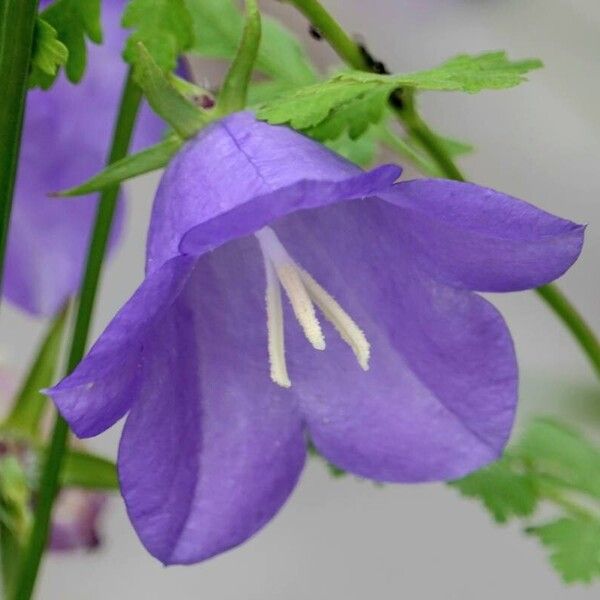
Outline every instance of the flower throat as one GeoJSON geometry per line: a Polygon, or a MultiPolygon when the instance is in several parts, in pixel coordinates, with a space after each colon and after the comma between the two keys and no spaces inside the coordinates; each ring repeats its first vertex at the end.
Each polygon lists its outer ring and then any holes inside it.
{"type": "Polygon", "coordinates": [[[285,291],[291,305],[293,312],[310,344],[317,350],[325,350],[326,342],[315,309],[315,304],[353,351],[360,366],[367,371],[369,367],[370,345],[364,333],[333,297],[307,272],[292,259],[273,230],[267,226],[254,234],[259,242],[264,261],[266,276],[266,299],[269,361],[271,379],[280,386],[288,388],[291,384],[286,365],[282,297],[281,288],[285,291]]]}

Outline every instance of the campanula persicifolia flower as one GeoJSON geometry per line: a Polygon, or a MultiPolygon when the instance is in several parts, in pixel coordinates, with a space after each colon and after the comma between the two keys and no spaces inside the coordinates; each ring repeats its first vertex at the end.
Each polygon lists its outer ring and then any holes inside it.
{"type": "MultiPolygon", "coordinates": [[[[97,195],[91,195],[76,202],[48,198],[47,194],[79,184],[101,170],[106,160],[110,141],[107,135],[112,129],[118,106],[126,67],[120,56],[127,32],[119,27],[119,20],[124,4],[123,0],[109,0],[102,3],[104,34],[104,45],[88,44],[88,66],[82,82],[76,86],[67,81],[63,73],[49,91],[31,90],[28,94],[20,161],[7,252],[4,292],[9,300],[30,313],[48,315],[54,314],[79,285],[97,203],[97,195]]],[[[135,138],[136,148],[159,141],[163,127],[160,120],[143,107],[135,138]]],[[[122,220],[122,207],[120,207],[112,242],[116,242],[122,220]]],[[[42,7],[49,2],[42,0],[42,7]]]]}
{"type": "Polygon", "coordinates": [[[561,275],[578,258],[584,228],[493,190],[445,180],[419,180],[396,183],[401,169],[387,165],[366,173],[320,145],[291,130],[258,122],[248,113],[236,113],[216,123],[188,142],[167,168],[156,197],[148,239],[146,279],[113,320],[76,371],[49,392],[78,436],[96,436],[128,413],[118,455],[121,488],[132,523],[147,549],[166,564],[199,562],[243,542],[273,517],[295,486],[305,462],[307,439],[334,465],[363,477],[392,483],[455,479],[497,458],[508,440],[517,400],[517,367],[510,333],[496,308],[473,291],[510,291],[539,286],[561,275]]]}

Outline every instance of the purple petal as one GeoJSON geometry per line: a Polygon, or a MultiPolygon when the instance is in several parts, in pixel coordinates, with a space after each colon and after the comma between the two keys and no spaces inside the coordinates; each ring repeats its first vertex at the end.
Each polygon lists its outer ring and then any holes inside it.
{"type": "Polygon", "coordinates": [[[362,328],[371,345],[370,370],[363,372],[349,348],[330,325],[324,327],[328,347],[321,354],[310,349],[299,333],[286,336],[292,390],[298,398],[312,438],[319,451],[337,466],[362,476],[384,481],[421,481],[451,479],[467,473],[497,458],[507,441],[513,420],[517,397],[517,369],[512,341],[503,319],[487,301],[471,293],[437,283],[415,263],[403,212],[378,199],[345,203],[291,215],[278,224],[275,229],[291,255],[329,291],[362,328]]]}
{"type": "MultiPolygon", "coordinates": [[[[79,184],[102,169],[105,162],[126,68],[121,59],[120,54],[126,34],[118,25],[123,2],[103,2],[105,42],[103,46],[88,44],[88,68],[82,82],[75,87],[62,75],[50,91],[32,90],[28,97],[21,154],[6,261],[5,292],[7,298],[25,310],[35,314],[53,314],[78,287],[87,250],[90,231],[96,208],[96,196],[65,200],[50,199],[45,194],[79,184]]],[[[139,147],[157,141],[163,128],[161,121],[144,108],[137,129],[135,145],[139,147]]],[[[121,230],[122,212],[120,207],[112,238],[113,247],[121,230]]]]}
{"type": "MultiPolygon", "coordinates": [[[[266,332],[262,315],[254,311],[262,303],[263,281],[244,295],[242,282],[247,281],[247,268],[254,272],[260,260],[246,260],[236,244],[199,260],[196,270],[171,310],[154,328],[140,356],[140,386],[126,424],[119,452],[119,470],[122,490],[130,517],[143,543],[152,554],[167,564],[197,562],[240,544],[266,524],[280,508],[296,484],[305,460],[305,445],[301,421],[292,397],[269,381],[266,354],[266,332]],[[258,331],[263,343],[256,344],[258,331]]],[[[255,242],[249,253],[258,259],[255,242]]]]}
{"type": "Polygon", "coordinates": [[[187,253],[199,254],[230,239],[251,233],[265,224],[291,211],[346,199],[367,196],[388,188],[401,175],[400,167],[386,166],[366,174],[357,167],[319,144],[285,127],[276,127],[258,121],[248,112],[231,115],[203,131],[174,158],[164,174],[155,201],[148,243],[148,268],[151,272],[179,251],[182,238],[191,229],[181,249],[187,253]]]}
{"type": "Polygon", "coordinates": [[[75,371],[47,392],[78,437],[91,437],[107,429],[128,411],[143,383],[139,358],[144,351],[146,339],[174,302],[193,269],[193,258],[179,257],[167,263],[158,271],[146,279],[129,301],[118,313],[75,371]]]}
{"type": "Polygon", "coordinates": [[[386,199],[402,209],[405,228],[412,238],[410,251],[425,269],[435,277],[452,285],[480,291],[514,291],[537,287],[558,278],[574,263],[582,250],[584,227],[545,212],[525,202],[493,190],[472,184],[441,180],[413,180],[396,185],[393,193],[384,195],[386,199]]]}

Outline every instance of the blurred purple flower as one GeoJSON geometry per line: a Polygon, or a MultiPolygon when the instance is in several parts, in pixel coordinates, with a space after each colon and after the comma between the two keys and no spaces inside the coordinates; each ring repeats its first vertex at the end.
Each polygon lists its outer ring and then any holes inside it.
{"type": "MultiPolygon", "coordinates": [[[[126,67],[120,55],[127,32],[118,27],[124,0],[109,0],[102,3],[104,32],[104,45],[88,44],[88,67],[82,82],[76,86],[68,82],[63,73],[50,91],[32,90],[28,95],[20,162],[8,246],[4,290],[7,298],[29,313],[49,315],[54,314],[64,302],[78,287],[87,250],[88,240],[96,209],[96,194],[75,201],[51,199],[45,195],[49,192],[60,190],[82,182],[103,168],[106,157],[126,67]]],[[[161,121],[144,108],[139,121],[135,141],[137,147],[148,145],[159,140],[163,127],[161,121]]],[[[120,208],[112,239],[113,247],[118,237],[123,222],[120,208]]]]}
{"type": "Polygon", "coordinates": [[[98,522],[107,501],[107,496],[99,493],[72,488],[62,489],[53,512],[52,519],[52,526],[50,538],[50,549],[57,551],[69,551],[79,549],[87,549],[92,550],[97,548],[101,542],[98,531],[98,522]]]}
{"type": "MultiPolygon", "coordinates": [[[[108,497],[104,494],[77,488],[63,488],[54,507],[50,535],[50,549],[57,551],[68,551],[80,549],[96,549],[99,545],[101,540],[98,532],[99,522],[108,497]]],[[[16,458],[27,480],[31,482],[37,481],[39,467],[38,456],[28,441],[4,434],[0,439],[0,459],[9,456],[16,458]]],[[[4,413],[16,391],[16,381],[14,375],[6,369],[0,367],[0,412],[4,413]]],[[[22,507],[27,511],[32,507],[22,507]]],[[[29,502],[33,506],[33,499],[29,502]]]]}
{"type": "Polygon", "coordinates": [[[395,184],[401,168],[387,165],[366,173],[314,142],[286,128],[257,122],[249,113],[238,113],[221,120],[189,142],[166,169],[155,202],[149,235],[146,280],[117,315],[75,372],[49,392],[63,415],[80,437],[97,435],[129,412],[119,450],[120,482],[130,518],[147,549],[165,563],[193,563],[240,544],[274,517],[296,484],[305,461],[307,436],[324,457],[340,468],[377,481],[414,482],[457,478],[497,458],[506,444],[513,421],[517,394],[517,368],[511,336],[500,314],[474,291],[514,291],[541,285],[561,275],[576,260],[583,242],[583,227],[544,212],[520,200],[474,185],[441,180],[417,180],[395,184]],[[282,288],[290,302],[282,305],[282,288]]]}

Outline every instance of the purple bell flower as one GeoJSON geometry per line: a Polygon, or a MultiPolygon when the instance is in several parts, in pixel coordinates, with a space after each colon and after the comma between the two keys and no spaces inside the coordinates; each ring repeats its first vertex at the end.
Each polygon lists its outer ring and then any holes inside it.
{"type": "MultiPolygon", "coordinates": [[[[33,314],[52,315],[79,286],[97,203],[95,194],[76,202],[48,198],[46,194],[81,183],[102,169],[105,162],[110,141],[108,133],[112,130],[126,69],[120,55],[127,33],[119,25],[124,0],[109,0],[102,3],[104,34],[104,45],[88,44],[88,66],[82,82],[76,86],[67,81],[63,73],[50,91],[33,90],[28,94],[20,161],[7,252],[4,291],[7,298],[21,308],[33,314]]],[[[144,106],[138,125],[134,145],[139,148],[158,141],[164,128],[160,120],[144,106]]],[[[113,248],[121,230],[123,212],[120,206],[112,238],[113,248]]],[[[42,8],[49,2],[41,1],[42,8]]]]}
{"type": "Polygon", "coordinates": [[[396,183],[402,169],[387,165],[366,173],[320,145],[289,129],[258,122],[250,113],[236,113],[216,123],[188,142],[165,171],[155,202],[148,240],[146,279],[106,329],[79,367],[49,393],[78,436],[96,436],[128,413],[118,457],[121,488],[132,523],[147,549],[165,563],[195,563],[238,545],[264,526],[280,509],[297,482],[305,462],[307,437],[332,464],[363,477],[386,482],[417,482],[457,478],[499,457],[505,445],[513,422],[517,397],[517,368],[513,344],[504,320],[492,305],[472,291],[514,291],[538,286],[561,276],[578,257],[583,241],[583,227],[553,216],[519,200],[476,185],[442,180],[419,180],[396,183]]]}

